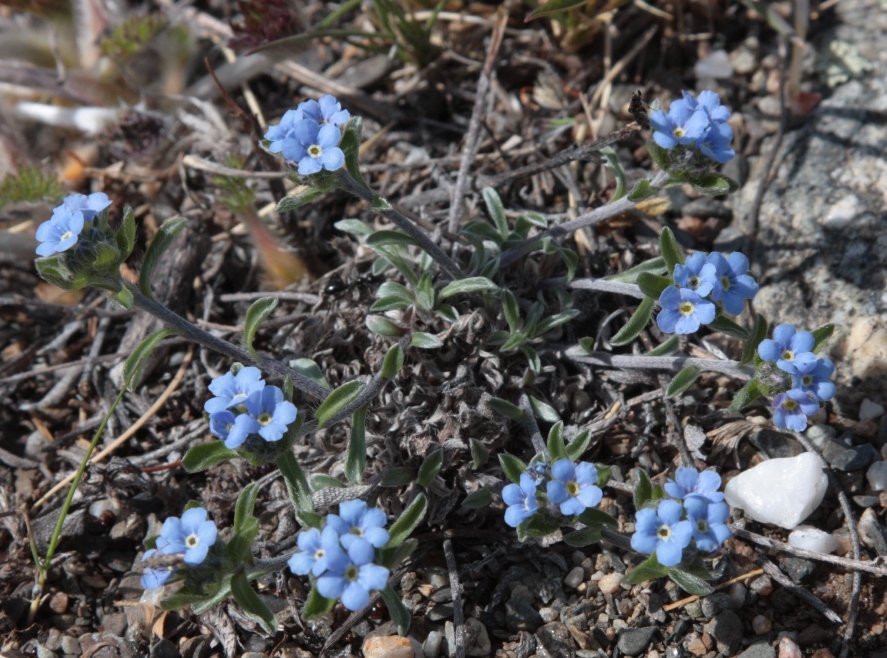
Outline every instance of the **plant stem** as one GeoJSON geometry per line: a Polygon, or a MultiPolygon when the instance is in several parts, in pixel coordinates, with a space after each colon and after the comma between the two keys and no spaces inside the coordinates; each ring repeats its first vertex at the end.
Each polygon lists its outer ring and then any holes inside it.
{"type": "Polygon", "coordinates": [[[698,358],[679,356],[639,356],[617,355],[606,352],[599,352],[587,353],[581,348],[575,347],[567,350],[566,356],[575,361],[603,367],[678,371],[687,366],[694,366],[703,371],[712,371],[721,373],[744,380],[750,379],[752,375],[739,367],[739,361],[698,358]]]}
{"type": "MultiPolygon", "coordinates": [[[[593,225],[635,207],[637,202],[630,200],[628,194],[615,201],[595,209],[573,220],[556,225],[539,234],[527,239],[525,242],[502,253],[499,257],[500,266],[504,267],[513,263],[522,256],[535,248],[542,239],[549,238],[556,238],[568,235],[582,228],[593,225]]],[[[664,186],[669,177],[667,173],[659,171],[650,182],[651,188],[658,190],[664,186]]]]}
{"type": "Polygon", "coordinates": [[[615,293],[642,299],[646,296],[636,284],[626,283],[601,279],[586,278],[588,279],[576,279],[570,282],[568,286],[573,289],[581,289],[615,293]]]}
{"type": "Polygon", "coordinates": [[[442,268],[447,275],[454,280],[464,279],[465,275],[456,263],[411,220],[387,202],[384,198],[377,195],[371,190],[360,185],[345,169],[340,169],[339,174],[339,179],[352,194],[371,203],[373,211],[384,216],[415,240],[419,247],[426,251],[442,268]],[[378,207],[377,200],[381,200],[385,204],[385,208],[378,207]]]}
{"type": "Polygon", "coordinates": [[[313,505],[310,487],[304,472],[296,459],[292,449],[288,449],[277,460],[277,465],[283,476],[291,499],[297,511],[313,511],[313,505]]]}
{"type": "Polygon", "coordinates": [[[139,308],[148,312],[179,332],[188,340],[213,350],[245,365],[253,365],[281,379],[289,377],[295,389],[322,401],[329,395],[329,391],[309,378],[277,361],[260,355],[259,360],[255,359],[245,350],[197,327],[161,304],[143,295],[137,287],[130,284],[125,284],[132,294],[134,303],[139,308]]]}

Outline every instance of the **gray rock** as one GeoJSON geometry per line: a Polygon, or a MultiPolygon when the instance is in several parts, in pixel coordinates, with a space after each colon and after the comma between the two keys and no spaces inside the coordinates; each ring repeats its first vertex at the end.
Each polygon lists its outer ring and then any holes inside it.
{"type": "Polygon", "coordinates": [[[771,458],[780,458],[793,457],[801,454],[804,450],[800,443],[790,435],[766,429],[755,430],[749,437],[749,440],[752,444],[771,458]]]}
{"type": "Polygon", "coordinates": [[[47,648],[41,644],[37,644],[37,658],[58,658],[58,654],[55,652],[47,648]]]}
{"type": "Polygon", "coordinates": [[[180,658],[180,654],[176,644],[169,640],[162,639],[150,648],[150,658],[180,658]]]}
{"type": "Polygon", "coordinates": [[[878,492],[887,489],[887,461],[875,461],[869,468],[866,474],[869,486],[873,491],[878,492]]]}
{"type": "Polygon", "coordinates": [[[887,555],[887,528],[878,522],[876,514],[872,508],[868,508],[863,512],[858,523],[858,531],[862,542],[866,545],[874,549],[880,557],[887,555]]]}
{"type": "Polygon", "coordinates": [[[432,602],[439,603],[449,602],[452,601],[452,590],[450,586],[446,586],[438,589],[433,592],[429,598],[432,602]]]}
{"type": "Polygon", "coordinates": [[[512,600],[507,601],[505,608],[506,616],[506,626],[509,630],[516,631],[524,630],[533,633],[543,624],[542,618],[533,605],[523,600],[512,600]]]}
{"type": "Polygon", "coordinates": [[[566,625],[560,622],[551,622],[543,626],[536,631],[537,645],[537,650],[542,649],[552,658],[571,658],[576,655],[576,643],[566,625]]]}
{"type": "Polygon", "coordinates": [[[721,612],[732,609],[733,602],[729,594],[725,592],[715,592],[702,599],[701,610],[704,616],[710,618],[715,616],[721,612]]]}
{"type": "Polygon", "coordinates": [[[742,251],[746,242],[746,237],[741,231],[733,227],[728,226],[718,234],[714,241],[714,250],[729,253],[735,251],[742,251]]]}
{"type": "Polygon", "coordinates": [[[743,631],[741,619],[733,612],[728,610],[719,614],[707,624],[705,626],[705,630],[715,639],[718,651],[725,654],[730,655],[735,654],[739,647],[743,636],[743,631]]]}
{"type": "Polygon", "coordinates": [[[432,607],[426,614],[426,619],[431,622],[439,622],[444,620],[453,618],[454,610],[452,605],[439,604],[432,607]]]}
{"type": "Polygon", "coordinates": [[[791,578],[793,582],[800,584],[815,571],[815,564],[811,561],[795,557],[784,557],[779,560],[779,567],[791,578]]]}
{"type": "Polygon", "coordinates": [[[733,211],[722,202],[710,197],[700,197],[685,205],[681,210],[683,217],[689,217],[690,216],[705,219],[712,218],[723,219],[729,221],[733,219],[733,211]]]}
{"type": "Polygon", "coordinates": [[[752,645],[736,657],[739,658],[776,658],[776,650],[766,642],[759,642],[752,645]]]}
{"type": "Polygon", "coordinates": [[[423,652],[426,658],[437,658],[440,653],[442,644],[444,637],[439,631],[433,630],[428,635],[423,645],[423,652]]]}
{"type": "Polygon", "coordinates": [[[658,629],[654,626],[649,627],[627,629],[621,633],[617,645],[618,649],[623,653],[629,656],[636,656],[642,653],[650,643],[658,629]]]}
{"type": "MultiPolygon", "coordinates": [[[[785,134],[772,171],[774,179],[765,192],[759,216],[753,270],[760,275],[761,290],[754,300],[755,308],[773,324],[790,322],[808,331],[828,322],[835,323],[835,333],[820,354],[836,362],[837,401],[854,412],[866,397],[876,404],[887,405],[887,327],[883,295],[887,277],[887,216],[884,212],[883,188],[887,175],[887,160],[882,156],[887,139],[887,123],[879,119],[887,108],[887,36],[882,20],[866,20],[872,14],[867,0],[847,0],[836,5],[836,20],[820,35],[817,50],[836,40],[858,45],[860,58],[872,64],[872,70],[840,86],[807,117],[801,128],[785,134]],[[852,221],[840,228],[830,225],[829,213],[839,201],[852,195],[858,198],[852,221]]],[[[770,137],[762,142],[762,156],[753,161],[750,182],[737,193],[728,197],[742,230],[751,235],[751,209],[772,143],[770,137]]],[[[832,213],[840,222],[848,213],[832,213]]]]}
{"type": "Polygon", "coordinates": [[[850,472],[863,469],[879,456],[873,445],[866,443],[858,446],[854,446],[843,451],[836,456],[829,462],[834,469],[846,472],[850,472]]]}
{"type": "Polygon", "coordinates": [[[61,649],[64,654],[73,655],[81,655],[82,652],[80,643],[78,639],[68,635],[66,635],[61,638],[61,649]]]}
{"type": "Polygon", "coordinates": [[[687,615],[692,618],[698,618],[702,617],[702,612],[701,601],[695,600],[685,606],[684,610],[687,615]]]}
{"type": "Polygon", "coordinates": [[[859,495],[857,496],[853,496],[852,499],[857,505],[863,508],[873,507],[880,504],[880,497],[873,495],[859,495]]]}
{"type": "Polygon", "coordinates": [[[565,586],[575,589],[584,581],[585,575],[585,570],[580,566],[575,567],[568,573],[563,582],[565,586]]]}
{"type": "Polygon", "coordinates": [[[836,430],[832,427],[828,425],[815,425],[808,428],[805,435],[808,440],[822,453],[828,441],[836,438],[837,434],[836,430]]]}
{"type": "Polygon", "coordinates": [[[110,613],[105,615],[102,620],[102,630],[105,632],[118,637],[123,637],[127,627],[127,618],[125,613],[121,612],[119,613],[110,613]]]}

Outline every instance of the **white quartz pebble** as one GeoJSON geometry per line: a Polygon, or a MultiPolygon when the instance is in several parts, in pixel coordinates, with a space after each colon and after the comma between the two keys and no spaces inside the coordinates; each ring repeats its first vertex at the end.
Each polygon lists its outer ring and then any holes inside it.
{"type": "Polygon", "coordinates": [[[788,543],[793,547],[815,552],[824,553],[831,553],[835,551],[838,545],[838,541],[830,534],[815,527],[804,525],[799,526],[789,534],[788,543]]]}
{"type": "Polygon", "coordinates": [[[869,468],[866,475],[870,488],[875,492],[879,492],[887,489],[887,461],[875,461],[869,468]]]}
{"type": "Polygon", "coordinates": [[[763,523],[771,523],[787,529],[793,529],[811,514],[821,503],[827,488],[827,479],[817,455],[808,452],[794,457],[767,460],[733,478],[725,488],[726,500],[730,506],[743,509],[750,518],[763,523]]]}

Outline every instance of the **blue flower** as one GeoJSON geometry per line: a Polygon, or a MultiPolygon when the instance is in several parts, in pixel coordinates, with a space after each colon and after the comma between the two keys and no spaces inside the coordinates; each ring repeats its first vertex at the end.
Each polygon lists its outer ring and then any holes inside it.
{"type": "Polygon", "coordinates": [[[635,531],[631,539],[631,547],[639,553],[650,554],[655,552],[658,562],[664,566],[674,566],[681,562],[683,549],[690,544],[693,534],[693,524],[687,520],[681,520],[682,508],[680,503],[670,500],[661,500],[657,509],[643,509],[638,511],[636,516],[635,531]]]}
{"type": "Polygon", "coordinates": [[[810,394],[800,389],[792,389],[786,392],[778,394],[773,400],[772,405],[775,410],[773,420],[776,427],[780,429],[788,429],[801,432],[807,428],[807,416],[815,414],[819,409],[819,402],[810,394]]]}
{"type": "MultiPolygon", "coordinates": [[[[152,589],[160,587],[167,583],[174,575],[176,568],[173,566],[164,566],[162,567],[145,567],[141,579],[141,584],[144,589],[152,589]]],[[[150,549],[143,554],[142,561],[145,561],[159,553],[156,549],[150,549]]]]}
{"type": "Polygon", "coordinates": [[[726,311],[733,315],[739,315],[744,309],[744,299],[753,299],[759,289],[758,283],[748,273],[749,261],[741,252],[734,252],[726,257],[718,252],[708,255],[708,263],[713,265],[718,283],[712,293],[712,300],[721,301],[726,311]]]}
{"type": "Polygon", "coordinates": [[[209,418],[210,432],[215,436],[223,440],[227,448],[234,449],[243,444],[250,435],[259,431],[260,427],[258,422],[247,414],[236,415],[230,411],[224,410],[210,414],[209,418]]]}
{"type": "Polygon", "coordinates": [[[719,489],[721,482],[721,478],[716,472],[708,470],[700,472],[690,467],[679,467],[676,471],[674,480],[669,480],[664,487],[666,492],[674,498],[681,500],[692,495],[697,495],[713,503],[723,502],[725,496],[719,489]]]}
{"type": "Polygon", "coordinates": [[[93,193],[87,196],[79,193],[70,195],[63,200],[63,205],[73,213],[80,212],[85,222],[91,222],[98,213],[111,205],[111,202],[106,193],[93,193]]]}
{"type": "Polygon", "coordinates": [[[229,372],[213,380],[209,386],[209,390],[217,396],[207,401],[204,405],[204,410],[210,414],[243,404],[249,396],[258,391],[263,390],[265,383],[258,368],[254,367],[244,367],[235,375],[229,372]]]}
{"type": "Polygon", "coordinates": [[[156,543],[157,549],[160,554],[171,554],[184,553],[184,562],[192,566],[200,564],[206,557],[210,547],[216,542],[217,530],[215,524],[207,518],[207,511],[200,506],[186,511],[181,518],[173,517],[167,518],[161,529],[160,535],[156,543]]]}
{"type": "Polygon", "coordinates": [[[273,152],[280,151],[287,160],[298,163],[298,172],[303,175],[313,174],[325,169],[329,171],[334,171],[342,167],[344,163],[344,152],[337,146],[341,140],[341,134],[338,128],[332,124],[325,124],[321,125],[314,119],[305,119],[295,122],[292,128],[287,131],[285,139],[273,142],[269,150],[273,152]]]}
{"type": "Polygon", "coordinates": [[[381,548],[387,544],[390,538],[389,533],[383,527],[387,522],[387,517],[382,510],[375,508],[369,508],[366,502],[359,500],[353,500],[341,504],[339,515],[331,514],[327,516],[327,527],[332,527],[336,532],[343,547],[347,550],[356,542],[364,541],[376,548],[381,548]]]}
{"type": "Polygon", "coordinates": [[[708,157],[719,163],[726,163],[735,156],[735,152],[730,146],[733,136],[733,130],[729,125],[721,123],[713,123],[696,142],[696,148],[708,157]]]}
{"type": "Polygon", "coordinates": [[[325,95],[317,101],[313,100],[308,100],[300,103],[298,107],[304,114],[304,118],[308,119],[312,119],[320,123],[326,123],[334,125],[338,127],[347,122],[350,118],[350,113],[346,110],[341,110],[341,104],[332,95],[325,95]]]}
{"type": "Polygon", "coordinates": [[[547,483],[547,497],[552,504],[559,505],[561,514],[566,516],[579,515],[587,508],[596,506],[602,500],[602,490],[595,485],[598,475],[596,467],[592,463],[581,462],[575,466],[571,460],[563,458],[551,465],[552,480],[547,483]]]}
{"type": "Polygon", "coordinates": [[[684,499],[684,508],[688,519],[692,525],[693,538],[699,550],[710,553],[719,549],[723,544],[725,540],[732,536],[732,532],[725,523],[729,516],[729,506],[723,502],[713,503],[702,496],[692,495],[684,499]]]}
{"type": "Polygon", "coordinates": [[[773,339],[764,339],[758,347],[758,354],[765,361],[775,361],[778,368],[792,375],[808,373],[815,367],[818,358],[811,351],[815,344],[815,339],[811,333],[804,331],[798,332],[792,324],[780,324],[773,330],[773,339]]]}
{"type": "Polygon", "coordinates": [[[682,92],[683,100],[691,110],[703,109],[713,123],[722,123],[728,121],[731,113],[729,108],[721,104],[719,96],[716,92],[709,90],[702,91],[697,99],[691,93],[684,90],[682,92]]]}
{"type": "Polygon", "coordinates": [[[528,467],[526,472],[535,480],[541,480],[547,475],[549,466],[546,462],[538,461],[530,464],[528,467]]]}
{"type": "Polygon", "coordinates": [[[830,400],[834,397],[836,390],[835,384],[830,379],[835,369],[833,362],[829,359],[825,358],[819,358],[812,370],[806,373],[792,375],[793,384],[795,388],[809,393],[819,400],[824,402],[830,400]]]}
{"type": "Polygon", "coordinates": [[[707,296],[718,283],[715,267],[706,261],[706,255],[701,252],[696,252],[687,258],[685,264],[675,264],[673,278],[678,287],[694,291],[701,297],[707,296]]]}
{"type": "Polygon", "coordinates": [[[260,391],[254,392],[243,402],[248,413],[258,424],[258,434],[265,440],[269,442],[279,441],[287,431],[288,425],[294,422],[297,416],[297,409],[291,402],[285,401],[282,390],[276,386],[266,386],[260,391]]]}
{"type": "Polygon", "coordinates": [[[538,504],[536,500],[536,489],[538,484],[531,474],[526,472],[521,474],[520,485],[512,483],[504,487],[502,491],[502,498],[508,507],[505,512],[504,519],[509,526],[516,527],[535,513],[538,509],[538,504]]]}
{"type": "Polygon", "coordinates": [[[684,288],[679,289],[670,285],[660,294],[659,303],[663,307],[657,317],[657,324],[662,331],[666,333],[689,334],[697,331],[702,324],[707,324],[715,320],[716,310],[714,304],[705,300],[694,291],[684,288]]]}
{"type": "Polygon", "coordinates": [[[708,115],[704,109],[692,109],[685,98],[673,102],[667,114],[661,110],[654,110],[650,116],[650,122],[654,130],[653,139],[661,148],[670,149],[680,145],[689,145],[696,141],[703,136],[711,123],[708,115]]]}
{"type": "Polygon", "coordinates": [[[298,545],[301,551],[290,557],[288,564],[293,573],[304,576],[310,573],[316,576],[320,576],[327,571],[330,562],[339,562],[346,559],[339,542],[339,535],[333,527],[326,526],[322,532],[315,527],[298,533],[298,545]]]}
{"type": "Polygon", "coordinates": [[[303,111],[299,109],[294,110],[288,110],[283,116],[279,124],[275,126],[269,126],[264,138],[271,141],[269,148],[272,153],[290,152],[298,148],[298,141],[293,134],[296,124],[306,119],[303,111]]]}
{"type": "Polygon", "coordinates": [[[341,598],[344,607],[353,611],[360,610],[368,605],[370,591],[385,589],[390,570],[372,563],[375,555],[373,547],[367,542],[354,542],[346,555],[341,552],[329,558],[326,573],[317,578],[317,592],[326,598],[341,598]]]}
{"type": "Polygon", "coordinates": [[[55,209],[51,218],[40,225],[36,232],[36,238],[41,242],[36,249],[37,254],[44,257],[63,252],[74,246],[77,242],[85,223],[81,212],[73,212],[66,206],[62,205],[55,209]]]}

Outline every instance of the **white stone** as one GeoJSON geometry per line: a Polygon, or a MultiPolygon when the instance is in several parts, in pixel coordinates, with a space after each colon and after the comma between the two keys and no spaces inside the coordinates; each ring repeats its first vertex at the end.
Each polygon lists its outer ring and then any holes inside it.
{"type": "Polygon", "coordinates": [[[859,412],[859,420],[862,421],[878,418],[885,413],[885,407],[866,398],[862,401],[859,412]]]}
{"type": "Polygon", "coordinates": [[[861,203],[859,199],[856,195],[852,194],[844,197],[835,203],[827,210],[824,221],[821,223],[828,228],[837,229],[845,228],[848,224],[854,220],[861,210],[861,203]]]}
{"type": "Polygon", "coordinates": [[[870,489],[875,492],[879,492],[887,489],[887,461],[875,461],[869,468],[866,474],[870,489]]]}
{"type": "Polygon", "coordinates": [[[793,529],[805,519],[821,504],[827,488],[827,479],[818,457],[812,453],[807,452],[795,457],[767,460],[733,478],[725,488],[726,500],[730,506],[743,509],[750,518],[763,523],[771,523],[787,529],[793,529]]]}
{"type": "Polygon", "coordinates": [[[803,525],[799,526],[789,534],[788,542],[791,546],[805,550],[821,553],[831,553],[835,551],[838,546],[838,541],[830,534],[812,526],[803,525]]]}
{"type": "Polygon", "coordinates": [[[733,65],[728,54],[723,50],[719,49],[713,51],[706,57],[698,61],[694,66],[694,70],[695,74],[698,79],[726,79],[732,77],[733,73],[733,65]]]}

